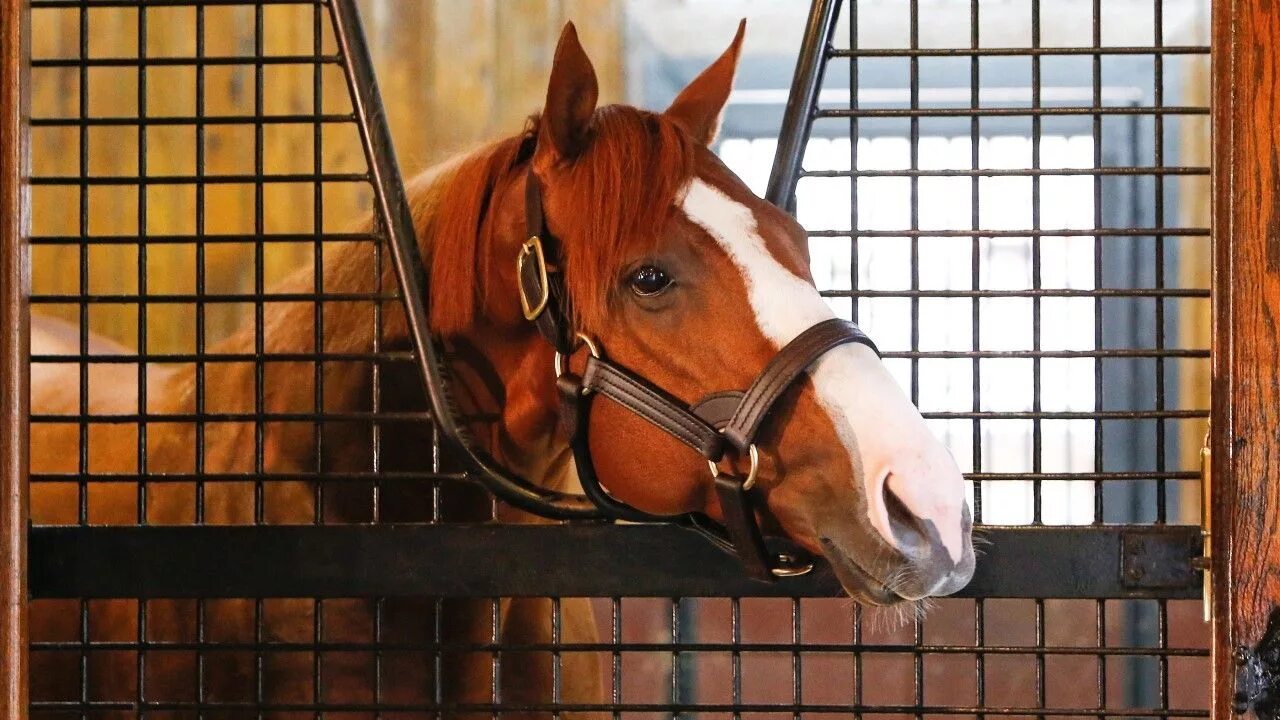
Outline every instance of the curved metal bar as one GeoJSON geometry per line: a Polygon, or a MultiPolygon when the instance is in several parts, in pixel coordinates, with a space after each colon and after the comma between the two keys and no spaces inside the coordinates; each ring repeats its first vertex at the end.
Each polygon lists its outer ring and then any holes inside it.
{"type": "Polygon", "coordinates": [[[790,212],[794,212],[793,199],[801,168],[801,162],[811,129],[814,109],[822,83],[827,55],[837,20],[841,0],[813,0],[782,121],[777,148],[765,198],[774,205],[790,212]]]}
{"type": "Polygon", "coordinates": [[[458,418],[449,390],[446,366],[429,328],[427,305],[427,280],[417,244],[412,219],[358,11],[355,0],[333,0],[328,4],[353,104],[375,194],[375,214],[386,235],[401,294],[409,332],[435,425],[442,436],[458,449],[464,461],[496,497],[520,509],[554,519],[605,519],[600,510],[586,497],[547,490],[509,472],[476,445],[458,418]]]}

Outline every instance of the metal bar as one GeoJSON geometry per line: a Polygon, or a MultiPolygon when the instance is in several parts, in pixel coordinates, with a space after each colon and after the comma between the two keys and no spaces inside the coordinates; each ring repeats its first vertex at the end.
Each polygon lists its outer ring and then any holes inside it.
{"type": "MultiPolygon", "coordinates": [[[[273,55],[261,56],[247,55],[203,56],[198,54],[194,56],[69,58],[47,58],[31,61],[32,68],[58,67],[78,68],[83,67],[136,67],[159,66],[187,66],[198,67],[228,65],[243,65],[260,63],[266,65],[310,65],[314,63],[336,64],[340,62],[340,57],[336,55],[273,55]]],[[[196,9],[204,10],[202,6],[196,9]]]]}
{"type": "MultiPolygon", "coordinates": [[[[31,118],[30,127],[94,127],[143,125],[147,126],[196,125],[243,125],[247,124],[282,125],[317,122],[329,124],[352,124],[356,119],[352,114],[327,114],[318,117],[310,114],[283,114],[261,115],[246,115],[176,116],[155,116],[144,119],[136,115],[84,117],[59,117],[31,118]]],[[[94,3],[95,8],[103,6],[99,3],[94,3]]],[[[82,66],[81,70],[89,69],[82,66]]]]}
{"type": "MultiPolygon", "coordinates": [[[[92,0],[88,3],[83,0],[30,0],[30,5],[34,8],[79,8],[89,4],[95,7],[192,7],[197,8],[201,7],[235,5],[246,5],[246,0],[92,0]]],[[[263,6],[278,5],[324,5],[327,0],[251,0],[254,4],[263,6]]]]}
{"type": "MultiPolygon", "coordinates": [[[[1080,176],[1150,176],[1154,177],[1180,175],[1210,175],[1210,168],[1206,166],[1176,166],[1160,167],[1137,165],[1123,165],[1100,168],[984,168],[962,169],[953,168],[939,169],[867,169],[845,170],[800,170],[800,177],[830,178],[849,177],[853,178],[870,177],[1028,177],[1033,178],[1047,176],[1057,177],[1080,176]]],[[[65,181],[79,181],[77,177],[65,181]]]]}
{"type": "Polygon", "coordinates": [[[29,292],[29,263],[26,244],[30,221],[29,168],[26,91],[28,80],[26,64],[29,47],[29,8],[23,0],[0,0],[0,669],[0,720],[21,720],[27,716],[27,527],[28,523],[27,442],[29,390],[27,356],[29,351],[28,308],[25,299],[29,292]]]}
{"type": "MultiPolygon", "coordinates": [[[[836,597],[844,594],[826,565],[808,576],[768,585],[745,578],[736,559],[720,551],[694,531],[663,525],[588,525],[540,526],[445,524],[441,525],[213,527],[42,527],[31,530],[31,589],[34,597],[323,597],[418,596],[463,597],[579,596],[678,597],[684,596],[836,597]]],[[[1199,529],[1191,526],[1110,526],[1106,527],[992,527],[983,531],[991,545],[980,561],[975,579],[962,593],[963,597],[1198,598],[1200,581],[1190,562],[1199,552],[1199,529]],[[1150,583],[1132,567],[1152,574],[1150,583]]]]}
{"type": "MultiPolygon", "coordinates": [[[[82,356],[74,353],[62,354],[32,354],[32,363],[75,363],[88,358],[96,365],[149,363],[204,362],[248,362],[260,357],[272,362],[359,361],[391,363],[412,361],[414,356],[404,351],[386,351],[377,353],[335,352],[303,353],[282,353],[268,352],[260,356],[250,353],[159,353],[82,356]]],[[[1171,348],[1161,350],[1145,348],[1107,348],[1098,350],[989,350],[971,351],[955,350],[883,351],[882,358],[922,358],[945,359],[994,358],[1087,358],[1099,356],[1114,358],[1206,358],[1211,356],[1207,349],[1193,349],[1171,348]]]]}
{"type": "MultiPolygon", "coordinates": [[[[1003,47],[937,48],[922,47],[904,48],[865,48],[847,49],[833,48],[828,51],[831,58],[904,57],[1039,57],[1048,56],[1057,57],[1101,54],[1106,55],[1180,55],[1209,54],[1209,48],[1200,45],[1106,46],[1055,46],[1041,47],[1034,44],[1030,47],[1003,47]]],[[[1033,20],[1032,27],[1039,28],[1039,23],[1033,20]]]]}
{"type": "Polygon", "coordinates": [[[827,59],[827,54],[835,28],[841,0],[814,0],[811,7],[780,131],[778,145],[765,198],[778,207],[790,208],[799,176],[804,149],[807,145],[827,59]]]}
{"type": "Polygon", "coordinates": [[[556,519],[599,519],[599,509],[584,496],[561,493],[535,486],[500,466],[473,442],[452,408],[442,357],[430,333],[427,306],[427,280],[405,191],[355,0],[332,0],[330,7],[334,29],[375,193],[375,211],[385,232],[412,343],[437,429],[450,440],[466,462],[483,480],[494,495],[518,508],[556,519]]]}
{"type": "MultiPolygon", "coordinates": [[[[1139,482],[1157,480],[1196,480],[1199,474],[1191,471],[1168,471],[1163,473],[1113,471],[1104,473],[1044,473],[1022,472],[988,473],[967,473],[966,478],[973,482],[1026,482],[1038,479],[1083,482],[1099,481],[1112,482],[1139,482]]],[[[269,473],[269,477],[294,481],[334,483],[338,482],[369,483],[376,479],[395,480],[467,482],[478,483],[478,479],[465,473],[443,472],[426,469],[404,471],[386,470],[378,472],[365,471],[346,472],[330,470],[295,473],[269,473]]],[[[139,479],[136,473],[119,473],[97,472],[83,475],[71,472],[61,473],[32,473],[28,479],[33,483],[68,483],[83,479],[96,483],[135,483],[139,479]]],[[[152,474],[147,480],[151,484],[204,482],[208,483],[245,482],[253,478],[253,474],[232,472],[222,473],[175,473],[152,474]]]]}
{"type": "Polygon", "coordinates": [[[813,112],[816,118],[836,118],[854,115],[877,118],[1004,117],[1068,116],[1135,116],[1170,115],[1187,116],[1208,115],[1208,108],[1195,106],[1154,106],[1124,105],[1106,106],[1096,97],[1090,106],[1043,106],[1034,108],[1027,106],[969,108],[963,107],[937,107],[925,108],[895,107],[851,109],[847,108],[819,109],[813,112]]]}
{"type": "MultiPolygon", "coordinates": [[[[327,652],[355,652],[376,649],[385,652],[490,652],[508,650],[531,652],[610,652],[616,648],[630,652],[660,653],[674,651],[683,653],[740,652],[750,653],[787,652],[802,649],[805,654],[844,654],[855,652],[870,655],[889,655],[918,652],[926,654],[961,656],[973,655],[977,646],[983,656],[1025,656],[1030,648],[1046,655],[1075,657],[1101,655],[1108,658],[1141,657],[1180,658],[1209,657],[1209,649],[1190,647],[1109,646],[1101,649],[1089,646],[1004,644],[943,644],[924,642],[897,643],[893,642],[708,642],[704,641],[672,643],[666,642],[609,641],[593,642],[542,642],[519,639],[509,642],[487,640],[421,641],[375,639],[363,641],[322,639],[318,642],[274,641],[269,645],[274,652],[303,652],[318,649],[327,652]]],[[[95,651],[197,651],[207,647],[208,641],[165,640],[157,641],[144,639],[139,641],[94,640],[88,646],[95,651]]],[[[40,651],[66,651],[79,649],[83,644],[76,640],[32,642],[32,649],[40,651]]],[[[252,641],[218,641],[218,651],[253,651],[256,646],[252,641]]]]}
{"type": "MultiPolygon", "coordinates": [[[[1098,289],[1022,290],[1009,291],[1003,290],[891,290],[885,291],[863,290],[853,293],[846,291],[822,291],[822,295],[828,297],[845,297],[853,295],[864,297],[1014,297],[1209,297],[1209,291],[1204,289],[1102,288],[1098,289]]],[[[42,294],[31,297],[32,304],[71,304],[77,302],[92,304],[132,304],[139,303],[162,304],[191,304],[202,297],[192,293],[145,294],[131,293],[105,294],[66,294],[42,294]]],[[[315,295],[303,292],[293,293],[271,293],[263,291],[202,296],[206,302],[246,303],[279,302],[306,302],[314,300],[315,295]]],[[[323,294],[323,299],[330,302],[391,301],[398,299],[394,294],[352,292],[323,294]]]]}
{"type": "MultiPolygon", "coordinates": [[[[626,702],[616,705],[604,703],[497,702],[391,703],[376,705],[370,702],[324,702],[317,705],[303,702],[239,700],[216,704],[217,710],[225,712],[249,712],[290,714],[411,713],[445,717],[463,715],[499,717],[506,713],[549,714],[554,712],[599,714],[610,712],[687,715],[697,713],[749,713],[754,714],[799,712],[826,715],[878,714],[920,717],[937,715],[954,716],[992,715],[1000,717],[1024,717],[1029,715],[1068,718],[1086,715],[1091,708],[1079,707],[1040,709],[1023,706],[986,706],[933,704],[810,704],[797,706],[789,702],[706,703],[626,702]]],[[[132,701],[95,700],[87,703],[41,702],[35,707],[44,713],[59,713],[87,709],[94,716],[111,712],[146,714],[193,713],[199,709],[193,701],[150,701],[139,704],[132,701]]],[[[1105,718],[1151,718],[1152,710],[1145,708],[1108,708],[1101,715],[1105,718]]],[[[1161,718],[1208,718],[1208,712],[1201,709],[1172,709],[1158,713],[1161,718]]]]}

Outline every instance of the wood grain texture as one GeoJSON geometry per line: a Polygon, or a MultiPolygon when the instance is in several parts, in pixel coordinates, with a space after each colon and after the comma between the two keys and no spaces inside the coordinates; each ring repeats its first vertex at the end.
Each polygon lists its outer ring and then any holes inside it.
{"type": "Polygon", "coordinates": [[[1280,45],[1280,5],[1268,0],[1222,0],[1214,4],[1213,65],[1214,273],[1214,346],[1213,371],[1214,485],[1213,502],[1215,599],[1214,644],[1214,718],[1230,718],[1233,677],[1232,647],[1256,644],[1272,606],[1280,604],[1280,300],[1280,268],[1268,259],[1276,239],[1280,197],[1276,152],[1280,145],[1280,45]]]}
{"type": "Polygon", "coordinates": [[[25,242],[28,226],[26,107],[23,99],[29,19],[25,0],[0,0],[0,720],[22,720],[27,715],[27,589],[26,578],[27,502],[27,444],[26,435],[28,386],[26,366],[28,336],[26,298],[29,270],[25,242]]]}

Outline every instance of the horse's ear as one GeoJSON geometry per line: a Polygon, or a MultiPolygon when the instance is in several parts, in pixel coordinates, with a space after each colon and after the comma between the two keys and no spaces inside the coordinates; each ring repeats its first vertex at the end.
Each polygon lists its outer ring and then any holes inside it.
{"type": "Polygon", "coordinates": [[[570,22],[565,25],[555,52],[541,124],[539,153],[554,150],[559,159],[572,159],[584,149],[588,140],[591,119],[596,107],[598,96],[598,85],[595,71],[580,42],[574,24],[570,22]]]}
{"type": "Polygon", "coordinates": [[[718,133],[723,111],[732,89],[746,24],[743,18],[732,42],[722,55],[707,68],[682,91],[667,110],[665,114],[683,127],[696,140],[708,145],[714,141],[718,133]]]}

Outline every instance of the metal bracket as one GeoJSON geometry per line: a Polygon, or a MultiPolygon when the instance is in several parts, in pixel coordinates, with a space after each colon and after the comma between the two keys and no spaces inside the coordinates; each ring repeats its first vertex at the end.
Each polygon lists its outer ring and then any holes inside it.
{"type": "Polygon", "coordinates": [[[1237,667],[1233,709],[1238,715],[1252,710],[1259,720],[1275,720],[1280,717],[1280,608],[1273,607],[1265,632],[1255,647],[1251,649],[1241,646],[1235,650],[1234,657],[1237,667]]]}
{"type": "Polygon", "coordinates": [[[1168,538],[1150,531],[1133,529],[1125,532],[1121,538],[1121,580],[1125,587],[1133,589],[1155,589],[1188,587],[1195,585],[1196,577],[1195,559],[1200,555],[1199,538],[1194,535],[1187,535],[1171,543],[1168,538]]]}
{"type": "Polygon", "coordinates": [[[1202,598],[1203,618],[1206,623],[1211,622],[1213,615],[1212,569],[1212,466],[1211,425],[1207,424],[1200,455],[1201,463],[1201,533],[1203,545],[1203,552],[1196,564],[1203,574],[1203,591],[1202,598]]]}

